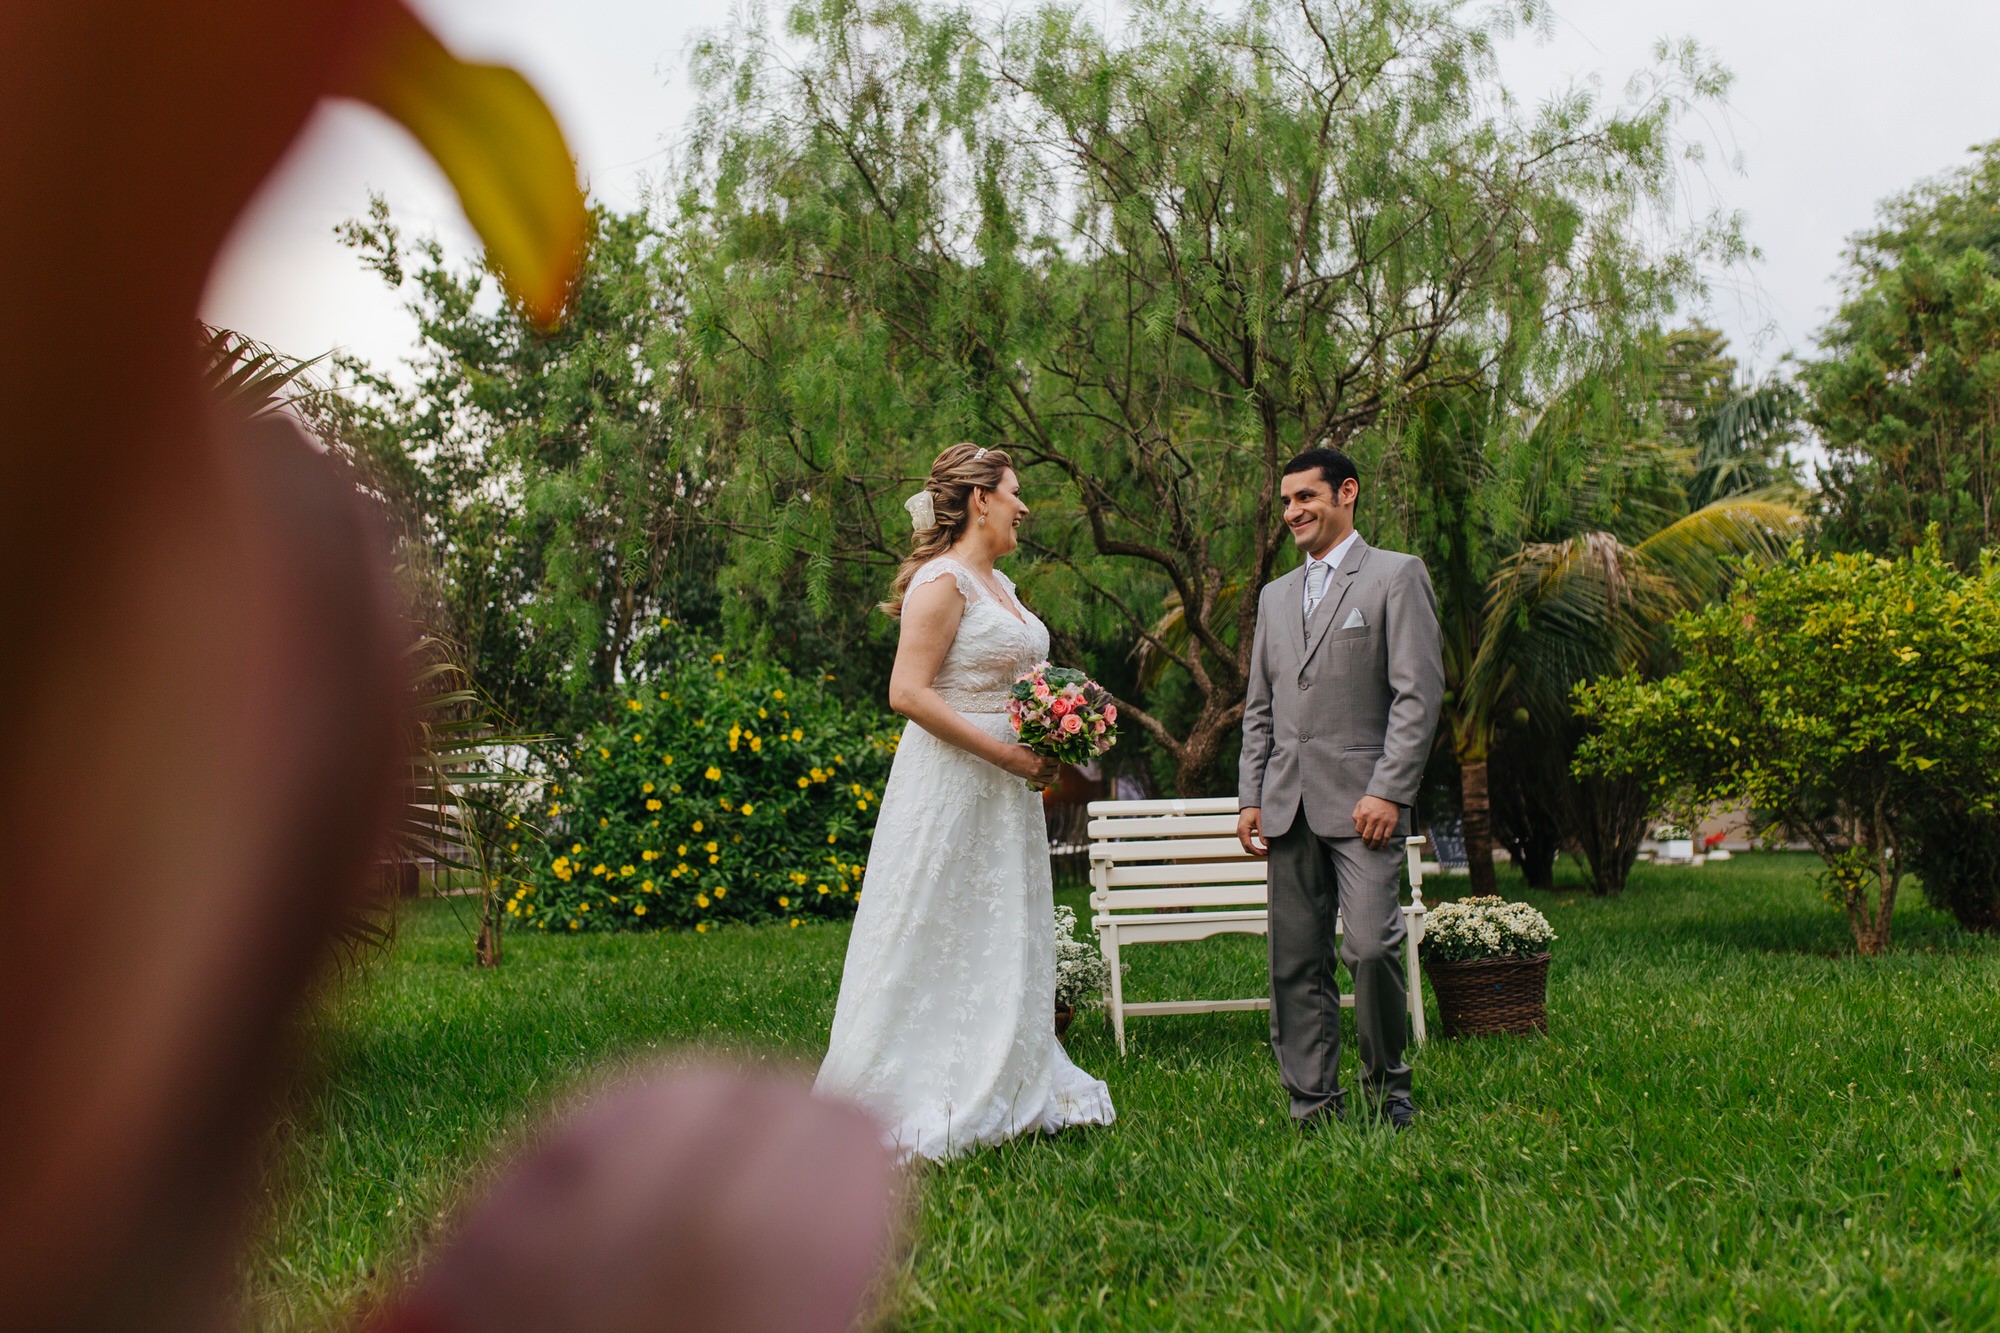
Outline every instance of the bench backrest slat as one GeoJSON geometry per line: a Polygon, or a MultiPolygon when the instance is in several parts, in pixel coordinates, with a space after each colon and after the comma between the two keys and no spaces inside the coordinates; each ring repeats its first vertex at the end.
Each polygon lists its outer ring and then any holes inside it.
{"type": "Polygon", "coordinates": [[[1105,864],[1104,883],[1114,889],[1154,886],[1179,886],[1201,884],[1264,884],[1268,878],[1268,862],[1245,858],[1235,862],[1222,861],[1190,863],[1105,864]]]}
{"type": "Polygon", "coordinates": [[[1092,819],[1087,826],[1088,836],[1101,839],[1131,839],[1165,837],[1210,837],[1226,835],[1234,838],[1237,821],[1235,814],[1211,814],[1179,816],[1170,815],[1092,819]]]}
{"type": "Polygon", "coordinates": [[[1093,862],[1137,862],[1182,859],[1246,859],[1237,838],[1231,837],[1194,837],[1182,839],[1111,842],[1093,840],[1090,855],[1093,862]]]}
{"type": "Polygon", "coordinates": [[[1235,797],[1214,797],[1209,798],[1122,800],[1101,800],[1088,803],[1086,812],[1093,818],[1100,816],[1204,815],[1227,814],[1234,816],[1239,808],[1235,797]]]}

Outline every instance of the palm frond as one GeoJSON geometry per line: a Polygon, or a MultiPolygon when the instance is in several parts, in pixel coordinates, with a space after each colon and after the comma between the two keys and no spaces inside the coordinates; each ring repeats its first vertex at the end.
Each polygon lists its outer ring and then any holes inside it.
{"type": "Polygon", "coordinates": [[[311,368],[326,359],[327,353],[301,361],[233,330],[202,324],[198,325],[202,380],[213,396],[254,418],[268,415],[326,392],[307,377],[311,368]]]}
{"type": "Polygon", "coordinates": [[[1668,525],[1638,544],[1635,550],[1645,562],[1681,588],[1684,606],[1712,600],[1726,593],[1745,557],[1769,561],[1781,558],[1800,534],[1802,516],[1796,507],[1773,500],[1751,500],[1733,497],[1711,504],[1668,525]]]}
{"type": "MultiPolygon", "coordinates": [[[[1138,687],[1148,691],[1156,685],[1164,672],[1186,653],[1191,641],[1191,633],[1178,592],[1169,591],[1162,612],[1151,628],[1152,640],[1158,640],[1159,648],[1151,640],[1141,639],[1129,653],[1136,666],[1138,687]]],[[[1218,589],[1210,624],[1225,625],[1234,621],[1245,587],[1241,579],[1226,582],[1218,589]]]]}

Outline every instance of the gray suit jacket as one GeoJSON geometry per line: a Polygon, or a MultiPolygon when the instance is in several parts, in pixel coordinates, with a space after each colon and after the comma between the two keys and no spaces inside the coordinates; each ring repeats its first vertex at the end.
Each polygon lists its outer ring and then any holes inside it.
{"type": "Polygon", "coordinates": [[[1286,833],[1301,809],[1312,832],[1331,838],[1356,836],[1351,812],[1364,793],[1404,806],[1406,831],[1441,707],[1444,686],[1437,602],[1424,563],[1415,556],[1374,549],[1357,538],[1307,624],[1302,613],[1304,568],[1280,577],[1261,590],[1245,708],[1238,794],[1242,807],[1260,807],[1266,839],[1286,833]],[[1340,629],[1358,613],[1360,624],[1340,629]]]}

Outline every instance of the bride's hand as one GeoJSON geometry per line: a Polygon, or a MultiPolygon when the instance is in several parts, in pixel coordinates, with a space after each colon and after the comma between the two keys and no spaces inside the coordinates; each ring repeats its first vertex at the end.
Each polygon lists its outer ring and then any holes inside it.
{"type": "Polygon", "coordinates": [[[1059,765],[1056,760],[1040,755],[1025,746],[1016,745],[1009,747],[999,766],[1005,770],[1040,788],[1052,786],[1056,781],[1059,774],[1059,765]]]}

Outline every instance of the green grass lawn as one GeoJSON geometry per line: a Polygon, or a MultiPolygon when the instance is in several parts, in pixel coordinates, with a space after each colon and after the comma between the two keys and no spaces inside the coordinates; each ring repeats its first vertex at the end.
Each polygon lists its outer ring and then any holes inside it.
{"type": "MultiPolygon", "coordinates": [[[[1407,1135],[1343,1126],[1302,1139],[1288,1126],[1261,1013],[1134,1019],[1122,1061],[1100,1014],[1081,1015],[1067,1042],[1074,1058],[1110,1083],[1120,1123],[1006,1146],[925,1173],[915,1248],[890,1290],[894,1328],[1423,1328],[1993,1328],[2000,1319],[2000,942],[1966,936],[1908,894],[1892,957],[1852,957],[1841,918],[1818,898],[1810,858],[1761,854],[1697,870],[1640,868],[1622,899],[1593,900],[1574,879],[1554,894],[1527,894],[1561,933],[1549,984],[1550,1036],[1433,1043],[1413,1055],[1423,1122],[1407,1135]]],[[[811,1064],[824,1046],[846,938],[845,925],[619,938],[515,936],[497,974],[470,966],[470,927],[451,905],[428,903],[408,916],[398,947],[330,1005],[318,1026],[320,1075],[278,1152],[285,1170],[247,1276],[252,1320],[262,1328],[318,1328],[403,1271],[449,1207],[469,1161],[527,1114],[608,1056],[704,1046],[811,1064]]],[[[1130,999],[1263,993],[1261,940],[1239,938],[1131,951],[1130,999]]],[[[1433,880],[1433,898],[1463,892],[1464,880],[1433,880]]]]}

